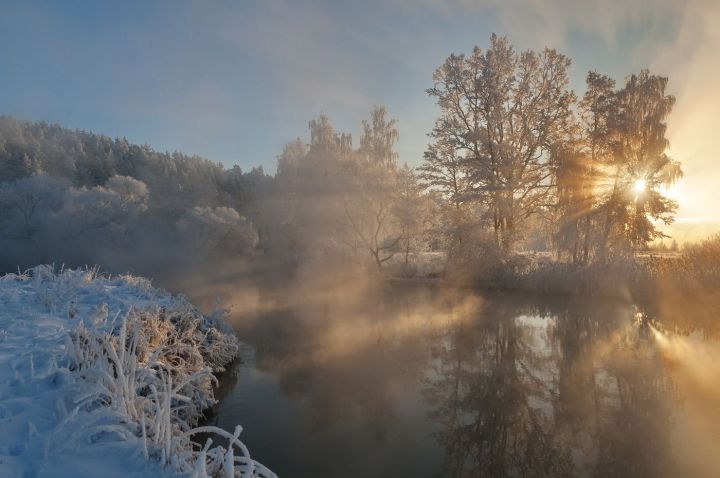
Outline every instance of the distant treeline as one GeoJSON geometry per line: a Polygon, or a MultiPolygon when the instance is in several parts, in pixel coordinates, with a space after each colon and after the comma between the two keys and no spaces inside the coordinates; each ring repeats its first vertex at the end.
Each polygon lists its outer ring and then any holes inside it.
{"type": "Polygon", "coordinates": [[[237,166],[227,169],[221,164],[196,156],[190,156],[177,152],[171,153],[154,151],[150,146],[130,144],[125,138],[113,138],[80,130],[72,130],[43,122],[27,122],[3,115],[0,119],[0,181],[5,182],[40,174],[68,180],[76,188],[90,188],[103,185],[113,176],[128,176],[143,182],[150,188],[149,206],[154,209],[173,210],[182,210],[198,205],[210,207],[228,206],[247,214],[252,206],[252,188],[266,177],[261,167],[246,173],[237,166]]]}
{"type": "Polygon", "coordinates": [[[42,122],[34,123],[0,116],[0,269],[5,271],[26,268],[42,262],[77,266],[98,264],[105,269],[118,272],[131,271],[157,276],[233,253],[251,251],[257,243],[257,233],[248,217],[256,213],[255,190],[270,178],[259,168],[246,173],[237,166],[229,169],[203,158],[176,153],[161,153],[149,147],[131,144],[124,138],[115,139],[85,131],[71,130],[42,122]]]}

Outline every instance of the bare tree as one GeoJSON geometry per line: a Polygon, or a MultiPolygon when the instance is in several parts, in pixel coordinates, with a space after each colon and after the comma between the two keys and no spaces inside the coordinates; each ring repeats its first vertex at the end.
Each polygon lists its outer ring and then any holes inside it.
{"type": "Polygon", "coordinates": [[[446,142],[440,138],[436,138],[436,142],[430,145],[424,155],[424,163],[417,170],[419,179],[423,187],[437,192],[442,195],[445,207],[443,211],[449,226],[450,249],[463,248],[465,226],[469,221],[470,212],[468,211],[469,199],[468,175],[464,160],[453,145],[446,142]]]}
{"type": "Polygon", "coordinates": [[[550,159],[550,148],[565,135],[571,122],[571,108],[576,96],[567,89],[569,59],[553,50],[516,52],[505,38],[492,34],[489,49],[483,53],[477,46],[470,56],[451,55],[434,74],[434,85],[427,93],[437,98],[442,113],[430,135],[437,145],[448,145],[467,165],[470,192],[484,205],[498,245],[507,252],[511,249],[524,222],[532,215],[548,205],[554,177],[550,159]]]}
{"type": "Polygon", "coordinates": [[[415,172],[406,164],[398,170],[397,181],[397,195],[394,210],[401,238],[401,246],[404,256],[404,262],[406,269],[409,264],[409,258],[411,251],[417,251],[425,245],[428,232],[434,226],[433,215],[436,209],[436,205],[431,196],[423,193],[424,188],[419,182],[415,172]]]}
{"type": "Polygon", "coordinates": [[[573,262],[585,264],[589,261],[594,250],[600,242],[598,230],[604,216],[602,193],[608,190],[614,180],[608,173],[614,160],[611,139],[612,117],[616,112],[617,96],[614,89],[615,81],[592,70],[586,77],[587,90],[579,104],[579,115],[578,134],[574,135],[558,145],[554,152],[554,161],[556,169],[557,197],[558,213],[555,240],[559,249],[570,253],[573,262]]]}
{"type": "Polygon", "coordinates": [[[395,126],[396,120],[387,120],[385,107],[376,107],[372,112],[370,121],[363,121],[363,134],[360,141],[360,147],[356,154],[356,158],[350,166],[351,186],[343,196],[346,223],[355,242],[360,244],[360,248],[369,252],[376,266],[380,268],[397,253],[402,236],[397,224],[394,208],[397,196],[397,153],[393,150],[398,137],[398,132],[395,126]]]}
{"type": "Polygon", "coordinates": [[[388,120],[385,107],[375,107],[369,120],[362,123],[363,131],[358,150],[353,149],[351,135],[336,132],[327,117],[323,115],[309,123],[311,140],[308,146],[299,140],[287,145],[278,160],[278,171],[275,183],[278,211],[282,228],[289,240],[286,248],[299,260],[313,256],[326,258],[330,255],[338,255],[342,260],[353,259],[363,263],[369,255],[373,263],[379,268],[397,253],[401,239],[395,208],[397,193],[397,154],[394,149],[398,136],[395,120],[388,120]]]}

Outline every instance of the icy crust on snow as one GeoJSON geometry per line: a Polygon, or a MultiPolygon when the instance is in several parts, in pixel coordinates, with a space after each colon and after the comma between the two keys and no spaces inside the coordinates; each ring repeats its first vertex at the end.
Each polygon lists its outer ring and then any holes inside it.
{"type": "Polygon", "coordinates": [[[55,273],[51,267],[41,265],[24,274],[10,274],[0,277],[0,477],[74,477],[272,477],[276,476],[253,459],[238,437],[242,430],[239,426],[232,433],[213,427],[194,427],[203,409],[215,403],[213,393],[214,374],[235,357],[238,347],[237,339],[216,314],[204,317],[188,301],[152,287],[148,280],[131,276],[101,277],[92,270],[66,270],[55,273]],[[209,440],[201,449],[192,443],[193,434],[210,432],[216,436],[216,444],[209,440]]]}

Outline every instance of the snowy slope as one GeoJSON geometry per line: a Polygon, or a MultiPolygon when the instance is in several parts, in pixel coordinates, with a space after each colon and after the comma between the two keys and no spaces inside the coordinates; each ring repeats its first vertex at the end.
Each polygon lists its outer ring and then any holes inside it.
{"type": "Polygon", "coordinates": [[[213,374],[235,356],[238,342],[217,318],[201,316],[187,301],[153,288],[147,280],[127,276],[115,278],[99,277],[92,271],[63,271],[56,274],[48,266],[40,266],[25,274],[0,276],[0,477],[50,477],[80,477],[275,476],[250,458],[247,450],[238,439],[240,427],[232,435],[221,430],[191,429],[203,409],[215,402],[212,395],[213,374]],[[218,433],[218,446],[212,443],[199,450],[191,444],[191,436],[200,430],[218,433]]]}

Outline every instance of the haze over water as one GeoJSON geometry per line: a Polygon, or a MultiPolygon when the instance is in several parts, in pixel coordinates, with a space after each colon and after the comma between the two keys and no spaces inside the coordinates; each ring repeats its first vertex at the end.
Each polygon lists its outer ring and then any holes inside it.
{"type": "Polygon", "coordinates": [[[564,476],[711,477],[720,466],[716,431],[720,421],[717,405],[720,394],[715,380],[720,346],[701,329],[680,334],[666,333],[641,306],[629,303],[452,290],[423,286],[395,286],[379,295],[336,294],[330,291],[295,296],[287,302],[261,291],[257,299],[263,312],[238,318],[236,328],[245,341],[240,362],[221,379],[220,402],[207,422],[228,428],[242,422],[246,441],[256,457],[284,476],[493,476],[564,476]]]}

